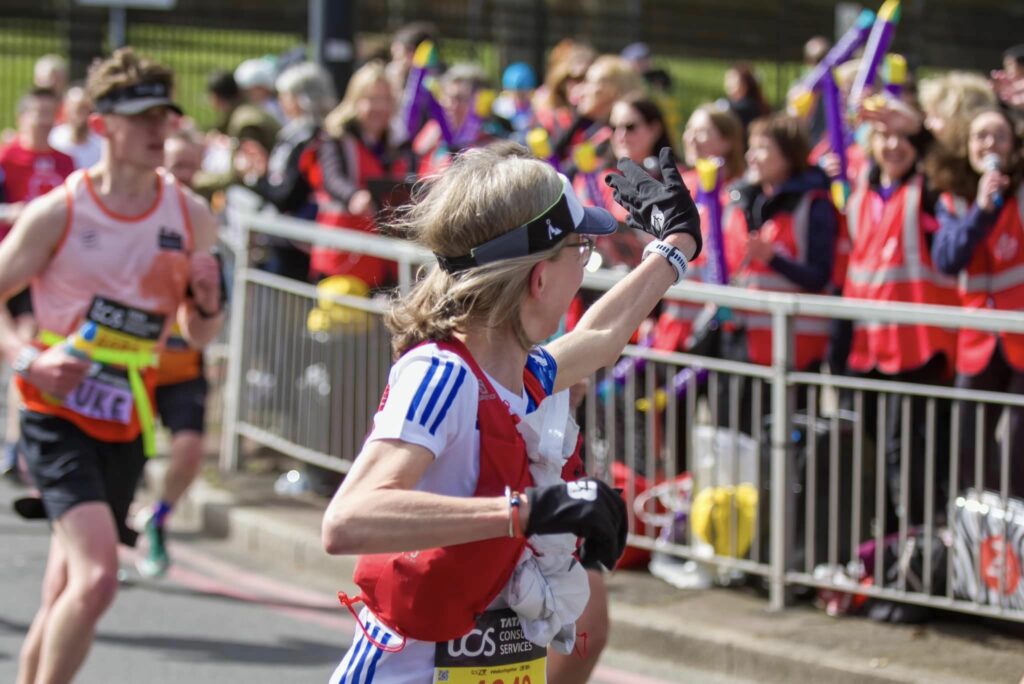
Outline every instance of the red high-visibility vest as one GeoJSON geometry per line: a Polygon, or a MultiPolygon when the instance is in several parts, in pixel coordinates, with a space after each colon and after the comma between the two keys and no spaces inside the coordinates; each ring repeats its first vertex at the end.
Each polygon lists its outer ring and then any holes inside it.
{"type": "MultiPolygon", "coordinates": [[[[746,218],[742,210],[734,203],[725,208],[724,227],[727,264],[731,275],[737,285],[753,290],[796,293],[804,291],[796,284],[764,263],[747,260],[744,245],[749,232],[746,218]]],[[[779,212],[763,224],[760,229],[785,256],[802,262],[806,260],[811,205],[815,199],[828,199],[824,192],[812,191],[804,194],[793,212],[779,212]]],[[[795,350],[795,368],[802,369],[823,358],[829,337],[830,321],[825,318],[798,316],[793,319],[795,350]]],[[[772,359],[772,318],[770,314],[758,312],[736,312],[735,321],[746,328],[749,358],[754,363],[770,366],[772,359]]]]}
{"type": "MultiPolygon", "coordinates": [[[[909,302],[949,305],[957,305],[956,280],[940,272],[934,267],[921,225],[920,216],[923,178],[916,174],[886,201],[865,182],[861,183],[850,199],[847,209],[847,224],[853,245],[843,295],[881,302],[909,302]]],[[[894,374],[919,368],[938,354],[944,354],[951,363],[955,359],[956,335],[954,330],[926,325],[857,321],[854,326],[854,336],[848,364],[852,370],[863,373],[876,369],[883,373],[894,374]]]]}
{"type": "MultiPolygon", "coordinates": [[[[994,225],[982,242],[978,244],[968,265],[959,275],[958,290],[961,305],[968,308],[1024,311],[1024,183],[1013,196],[1007,198],[994,225]]],[[[963,375],[976,375],[987,367],[997,344],[996,334],[962,327],[957,336],[956,369],[963,375]]],[[[1024,335],[1013,333],[999,333],[1007,363],[1016,369],[1024,371],[1024,335]]],[[[967,211],[966,202],[947,193],[941,198],[953,214],[962,215],[967,211]]]]}

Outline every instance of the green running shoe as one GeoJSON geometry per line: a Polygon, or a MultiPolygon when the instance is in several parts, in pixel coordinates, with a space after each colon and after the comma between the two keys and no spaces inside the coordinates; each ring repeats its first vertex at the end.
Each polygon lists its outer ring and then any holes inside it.
{"type": "Polygon", "coordinates": [[[146,556],[137,561],[137,568],[141,576],[148,578],[160,578],[164,576],[171,563],[166,547],[163,527],[156,524],[154,516],[150,515],[144,524],[144,534],[148,542],[148,550],[146,556]]]}

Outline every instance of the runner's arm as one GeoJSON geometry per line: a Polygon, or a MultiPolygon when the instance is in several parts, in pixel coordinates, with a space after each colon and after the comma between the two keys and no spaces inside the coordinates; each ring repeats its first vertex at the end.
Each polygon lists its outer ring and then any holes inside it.
{"type": "MultiPolygon", "coordinates": [[[[634,332],[674,282],[676,275],[674,269],[665,258],[653,255],[643,261],[590,307],[574,330],[553,341],[545,347],[554,358],[558,368],[553,392],[557,393],[585,379],[599,369],[614,363],[634,332]]],[[[687,234],[679,233],[668,236],[665,240],[688,256],[696,251],[696,242],[687,234]]]]}
{"type": "Polygon", "coordinates": [[[0,349],[9,361],[14,361],[25,343],[18,333],[6,306],[8,300],[27,286],[33,277],[44,268],[62,240],[66,229],[68,216],[65,190],[62,186],[27,205],[10,232],[0,244],[0,349]]]}
{"type": "MultiPolygon", "coordinates": [[[[506,497],[455,497],[412,490],[435,457],[427,448],[400,440],[390,439],[368,441],[326,510],[322,526],[322,539],[325,550],[334,555],[408,551],[459,544],[507,536],[509,521],[509,505],[506,497]]],[[[524,529],[529,517],[527,502],[523,496],[520,514],[524,529]]]]}
{"type": "Polygon", "coordinates": [[[210,262],[214,260],[210,250],[216,245],[217,235],[217,222],[205,200],[193,192],[185,190],[187,203],[193,229],[194,249],[192,257],[193,275],[190,279],[192,283],[193,295],[183,303],[178,312],[178,322],[185,338],[194,348],[202,348],[216,337],[222,327],[224,304],[220,290],[220,277],[218,273],[211,284],[209,274],[212,267],[210,262]],[[194,283],[197,273],[201,268],[205,274],[202,283],[194,283]],[[217,314],[210,317],[203,317],[198,307],[208,314],[217,314]],[[197,299],[205,301],[197,303],[197,299]]]}

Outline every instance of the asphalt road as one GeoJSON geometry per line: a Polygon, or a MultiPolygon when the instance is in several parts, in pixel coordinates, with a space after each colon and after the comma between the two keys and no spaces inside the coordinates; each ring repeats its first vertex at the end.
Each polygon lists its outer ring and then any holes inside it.
{"type": "MultiPolygon", "coordinates": [[[[178,549],[179,562],[164,581],[146,581],[131,571],[112,609],[105,615],[92,651],[76,682],[92,683],[141,682],[244,682],[264,684],[299,681],[325,682],[350,641],[351,622],[342,618],[335,604],[322,594],[290,588],[275,581],[261,584],[258,577],[235,573],[232,565],[220,563],[202,553],[190,554],[185,546],[178,549]]],[[[0,617],[0,681],[14,682],[20,644],[38,604],[40,580],[48,544],[48,527],[44,524],[28,524],[12,517],[6,504],[0,514],[0,537],[4,551],[0,564],[0,585],[3,595],[0,617]]]]}
{"type": "MultiPolygon", "coordinates": [[[[170,546],[175,563],[166,578],[157,581],[142,579],[134,570],[135,551],[122,550],[122,565],[128,572],[114,605],[102,620],[94,646],[76,682],[112,684],[142,682],[150,684],[244,682],[248,684],[295,682],[325,682],[350,643],[354,625],[335,600],[330,578],[297,577],[272,566],[253,570],[243,557],[214,540],[177,533],[170,546]]],[[[11,512],[10,501],[23,492],[2,481],[0,491],[0,682],[14,682],[20,645],[38,604],[40,585],[50,533],[45,522],[24,522],[11,512]]],[[[699,682],[703,684],[741,684],[739,680],[625,653],[607,652],[592,680],[593,684],[667,684],[671,682],[699,682]]]]}

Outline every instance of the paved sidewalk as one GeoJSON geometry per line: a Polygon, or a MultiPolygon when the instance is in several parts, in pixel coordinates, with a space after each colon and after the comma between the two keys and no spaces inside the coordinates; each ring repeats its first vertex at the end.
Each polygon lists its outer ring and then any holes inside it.
{"type": "MultiPolygon", "coordinates": [[[[857,617],[833,619],[808,606],[798,606],[779,613],[768,613],[764,598],[743,590],[724,589],[690,592],[677,590],[643,572],[617,572],[608,578],[613,628],[609,647],[643,658],[650,658],[759,682],[976,682],[1018,684],[1024,671],[1024,650],[1020,628],[982,625],[959,615],[923,626],[888,625],[857,617]]],[[[254,565],[274,565],[315,586],[350,591],[353,557],[328,557],[320,546],[320,521],[326,501],[313,497],[295,499],[278,497],[272,492],[273,475],[240,475],[198,482],[174,517],[176,524],[222,539],[224,547],[254,565]]],[[[150,481],[162,470],[163,462],[157,460],[146,471],[150,481]]]]}

